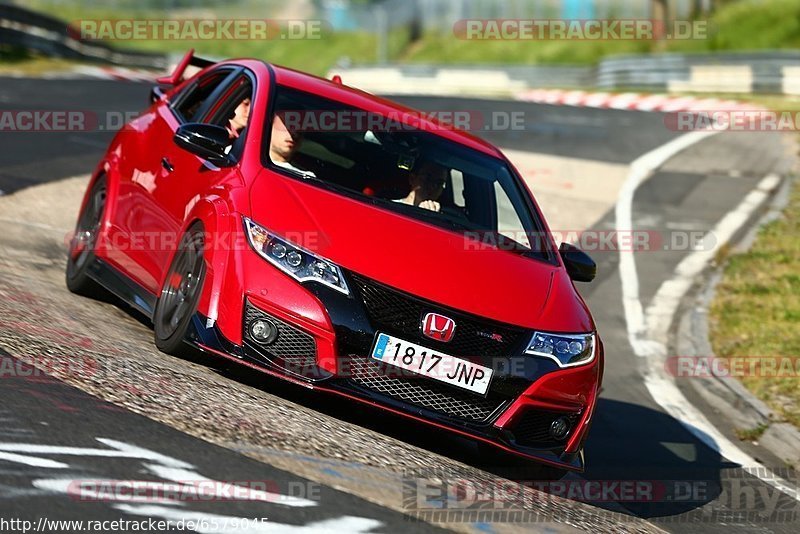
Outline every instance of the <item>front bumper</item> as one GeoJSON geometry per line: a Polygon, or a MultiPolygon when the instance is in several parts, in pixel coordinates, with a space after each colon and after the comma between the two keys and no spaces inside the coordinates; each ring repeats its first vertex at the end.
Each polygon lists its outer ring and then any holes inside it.
{"type": "MultiPolygon", "coordinates": [[[[346,273],[353,295],[347,296],[322,286],[291,284],[304,293],[306,306],[312,294],[320,309],[311,316],[323,315],[326,319],[322,324],[308,319],[305,313],[284,309],[285,299],[270,299],[258,288],[242,288],[244,294],[236,339],[224,333],[217,323],[197,314],[189,341],[200,349],[229,358],[306,387],[339,395],[497,447],[513,454],[565,469],[583,470],[582,448],[591,422],[602,370],[602,343],[597,343],[598,356],[587,366],[559,369],[553,361],[521,355],[530,332],[512,326],[499,324],[436,305],[399,292],[353,273],[346,273]],[[372,341],[379,330],[493,368],[495,372],[489,391],[483,396],[423,377],[393,376],[390,370],[369,358],[372,341]],[[465,337],[446,345],[419,336],[420,310],[442,312],[455,319],[465,337]],[[246,325],[256,318],[268,319],[279,327],[278,341],[268,347],[261,346],[248,336],[246,325]],[[570,430],[565,439],[557,440],[550,435],[550,425],[561,416],[569,422],[570,430]],[[485,331],[498,335],[493,339],[476,333],[485,331]]],[[[287,281],[285,276],[260,262],[257,268],[270,270],[279,283],[287,281]]],[[[287,295],[279,289],[276,294],[287,295]]]]}

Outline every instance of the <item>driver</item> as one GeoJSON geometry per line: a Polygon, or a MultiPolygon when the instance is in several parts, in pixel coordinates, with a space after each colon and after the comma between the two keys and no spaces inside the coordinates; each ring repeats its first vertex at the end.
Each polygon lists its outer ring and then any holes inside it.
{"type": "Polygon", "coordinates": [[[446,168],[430,160],[426,160],[417,164],[409,175],[409,181],[410,191],[405,198],[396,201],[429,210],[439,212],[441,208],[440,204],[438,200],[445,188],[448,171],[446,168]]]}
{"type": "Polygon", "coordinates": [[[290,162],[302,143],[302,137],[300,133],[291,131],[287,128],[284,121],[279,113],[275,113],[273,120],[270,141],[269,157],[275,165],[306,175],[315,176],[313,172],[299,169],[290,162]]]}

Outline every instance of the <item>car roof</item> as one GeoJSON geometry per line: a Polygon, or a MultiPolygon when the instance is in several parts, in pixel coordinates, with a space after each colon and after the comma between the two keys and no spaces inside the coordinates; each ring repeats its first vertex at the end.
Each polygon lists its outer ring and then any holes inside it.
{"type": "MultiPolygon", "coordinates": [[[[498,158],[504,158],[499,149],[488,142],[465,131],[457,129],[450,125],[422,115],[422,111],[404,106],[396,102],[370,94],[365,91],[310,74],[285,67],[264,62],[267,67],[272,69],[277,84],[322,96],[362,110],[386,116],[390,115],[399,122],[421,129],[432,132],[441,137],[498,158]]],[[[241,65],[248,66],[249,61],[239,61],[241,65]]]]}

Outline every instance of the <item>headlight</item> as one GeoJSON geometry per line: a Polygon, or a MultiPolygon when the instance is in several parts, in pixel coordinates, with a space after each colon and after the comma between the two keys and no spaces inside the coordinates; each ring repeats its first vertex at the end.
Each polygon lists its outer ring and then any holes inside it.
{"type": "Polygon", "coordinates": [[[340,268],[334,264],[306,250],[276,236],[246,217],[244,221],[245,229],[250,244],[259,255],[284,272],[300,282],[312,281],[320,283],[345,294],[349,296],[349,289],[340,268]]]}
{"type": "Polygon", "coordinates": [[[595,333],[579,334],[554,334],[542,332],[535,332],[525,352],[531,355],[544,357],[552,359],[561,367],[570,367],[589,363],[594,359],[595,351],[595,333]]]}

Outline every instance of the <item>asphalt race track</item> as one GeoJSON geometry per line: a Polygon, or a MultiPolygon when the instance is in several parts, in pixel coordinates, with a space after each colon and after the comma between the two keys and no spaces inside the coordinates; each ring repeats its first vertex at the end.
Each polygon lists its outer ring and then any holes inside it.
{"type": "MultiPolygon", "coordinates": [[[[95,130],[76,132],[0,132],[0,219],[6,229],[0,239],[0,399],[0,515],[34,521],[46,514],[49,519],[188,518],[226,520],[266,517],[249,531],[266,532],[291,525],[299,532],[332,530],[389,532],[437,529],[428,523],[407,521],[416,509],[409,502],[409,481],[420,469],[484,480],[532,480],[537,473],[509,457],[482,458],[468,442],[300,389],[206,358],[179,360],[156,352],[147,326],[133,313],[68,294],[63,285],[63,228],[74,220],[83,180],[57,181],[90,173],[113,133],[95,130]],[[264,493],[253,492],[245,502],[187,502],[184,506],[79,500],[66,489],[65,481],[101,479],[163,481],[270,481],[264,493]],[[53,375],[60,374],[50,362],[67,353],[103,371],[52,378],[23,364],[34,359],[53,375]],[[27,189],[45,183],[48,189],[27,189]]],[[[530,490],[522,507],[533,514],[526,521],[456,520],[441,526],[465,532],[567,531],[706,532],[796,532],[800,516],[797,498],[780,491],[720,454],[719,447],[669,414],[643,381],[644,358],[636,355],[629,342],[617,250],[591,252],[598,265],[598,279],[578,287],[593,312],[607,352],[604,388],[586,450],[587,472],[566,477],[567,484],[594,481],[607,485],[643,480],[659,489],[657,498],[633,498],[567,499],[530,490]]],[[[639,298],[645,309],[690,250],[668,244],[682,232],[708,232],[768,174],[785,170],[787,149],[780,135],[724,133],[703,140],[670,158],[636,189],[631,206],[633,228],[661,236],[664,246],[636,254],[639,298]]],[[[500,147],[555,156],[626,165],[681,135],[668,129],[659,113],[578,108],[512,102],[403,96],[396,99],[423,110],[517,111],[526,117],[524,130],[479,132],[500,147]]],[[[91,80],[49,81],[0,78],[0,108],[7,110],[83,110],[105,116],[136,112],[147,105],[149,87],[145,84],[91,80]]],[[[731,442],[769,468],[781,469],[781,461],[754,445],[738,441],[731,427],[679,380],[681,391],[731,442]]],[[[615,229],[614,205],[590,229],[603,232],[615,229]]],[[[598,191],[606,186],[598,176],[598,191]]]]}

